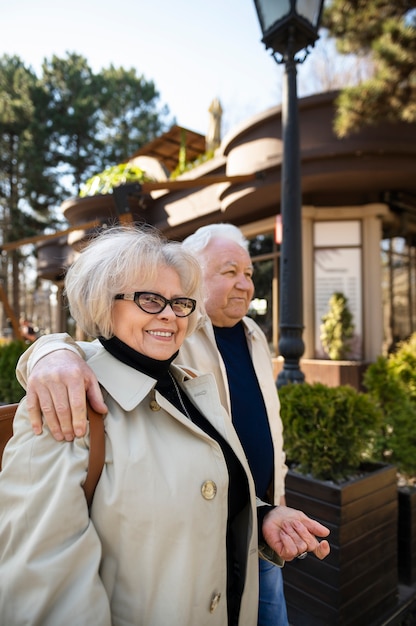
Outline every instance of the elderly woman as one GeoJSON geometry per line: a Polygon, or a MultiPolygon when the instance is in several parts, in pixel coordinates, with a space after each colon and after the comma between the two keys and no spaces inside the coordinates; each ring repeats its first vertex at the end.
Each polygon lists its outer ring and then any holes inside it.
{"type": "MultiPolygon", "coordinates": [[[[257,513],[253,484],[247,462],[230,420],[221,405],[212,374],[197,375],[172,364],[185,337],[194,330],[200,305],[200,271],[197,261],[178,244],[165,242],[158,235],[133,228],[114,228],[94,238],[68,271],[65,288],[72,316],[87,335],[98,338],[100,344],[88,361],[99,381],[109,410],[105,420],[106,442],[105,463],[89,513],[82,486],[86,476],[89,453],[89,434],[70,442],[57,442],[45,426],[41,435],[33,434],[24,398],[15,419],[15,434],[6,447],[0,479],[0,613],[3,624],[51,626],[73,624],[168,626],[255,626],[257,619],[257,513]]],[[[273,549],[295,554],[316,545],[316,536],[326,536],[329,531],[297,510],[282,516],[261,506],[261,525],[273,549]]],[[[321,557],[330,549],[323,540],[321,557]]]]}

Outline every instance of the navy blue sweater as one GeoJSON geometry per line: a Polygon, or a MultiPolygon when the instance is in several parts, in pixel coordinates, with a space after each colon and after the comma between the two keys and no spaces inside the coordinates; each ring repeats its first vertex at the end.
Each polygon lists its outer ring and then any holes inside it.
{"type": "Polygon", "coordinates": [[[248,347],[243,324],[239,322],[234,327],[228,328],[213,327],[218,348],[225,364],[229,385],[231,404],[231,410],[233,423],[244,450],[254,479],[257,496],[264,500],[273,476],[274,457],[272,440],[264,401],[248,347]]]}

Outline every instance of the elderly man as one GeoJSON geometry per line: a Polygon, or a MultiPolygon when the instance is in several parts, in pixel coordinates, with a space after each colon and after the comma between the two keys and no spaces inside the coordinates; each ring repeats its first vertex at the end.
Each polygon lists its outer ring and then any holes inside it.
{"type": "MultiPolygon", "coordinates": [[[[201,263],[204,281],[206,316],[200,320],[197,331],[186,340],[175,361],[203,372],[213,372],[223,405],[229,412],[246,454],[255,483],[256,494],[261,501],[284,506],[284,482],[286,471],[279,402],[274,380],[269,350],[266,338],[255,322],[246,316],[254,291],[252,277],[253,269],[248,250],[248,244],[239,229],[229,224],[216,224],[200,228],[183,242],[184,246],[195,254],[201,263]]],[[[97,382],[86,364],[69,352],[49,353],[64,348],[82,353],[80,348],[66,335],[41,337],[21,358],[17,372],[20,382],[25,385],[26,367],[34,370],[28,381],[27,400],[34,430],[40,432],[42,427],[41,410],[56,438],[69,440],[85,432],[85,390],[93,407],[100,412],[107,412],[97,382]]],[[[281,569],[260,557],[259,562],[259,626],[288,626],[281,569]]],[[[92,344],[81,344],[85,351],[93,349],[92,344]]]]}

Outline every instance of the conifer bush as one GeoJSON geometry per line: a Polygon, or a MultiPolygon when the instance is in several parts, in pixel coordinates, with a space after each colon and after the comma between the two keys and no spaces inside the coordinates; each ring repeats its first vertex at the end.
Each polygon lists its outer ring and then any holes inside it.
{"type": "Polygon", "coordinates": [[[348,300],[344,294],[339,292],[334,292],[329,301],[329,311],[322,317],[321,332],[320,338],[323,347],[331,360],[343,360],[347,359],[350,352],[350,344],[354,334],[353,316],[348,306],[348,300]]]}

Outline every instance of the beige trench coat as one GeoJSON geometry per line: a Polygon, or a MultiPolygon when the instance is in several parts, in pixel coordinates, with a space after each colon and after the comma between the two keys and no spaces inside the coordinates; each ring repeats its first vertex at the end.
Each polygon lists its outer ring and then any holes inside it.
{"type": "MultiPolygon", "coordinates": [[[[0,617],[6,626],[67,626],[128,626],[225,626],[227,622],[225,535],[226,531],[228,471],[219,445],[199,429],[154,390],[154,380],[117,361],[100,346],[88,361],[108,394],[104,397],[110,412],[106,419],[106,462],[95,494],[90,517],[81,485],[87,473],[89,435],[71,443],[55,441],[45,427],[42,436],[32,435],[24,400],[18,410],[14,436],[4,452],[4,468],[0,475],[0,617]],[[151,411],[150,401],[154,398],[161,408],[151,411]]],[[[227,415],[220,403],[213,376],[209,374],[190,379],[181,368],[173,366],[176,379],[199,409],[230,444],[240,460],[248,476],[251,501],[242,517],[240,542],[247,564],[239,626],[255,626],[257,619],[258,593],[256,504],[253,484],[243,450],[227,415]]]]}

